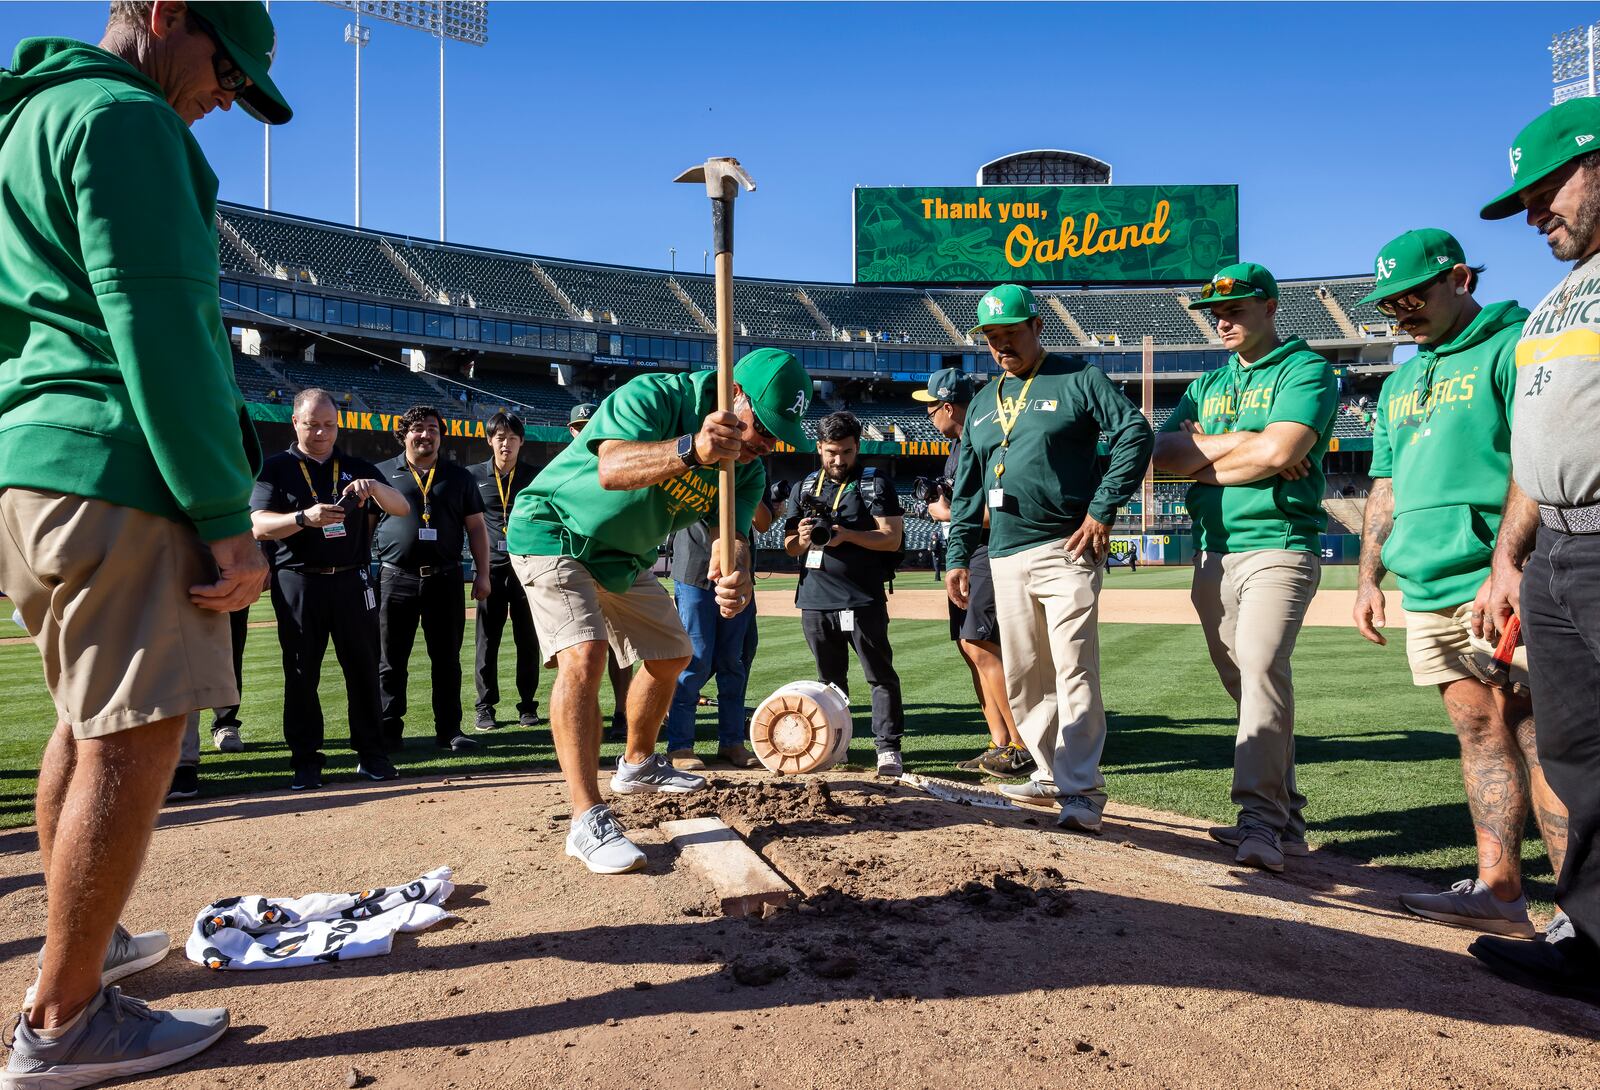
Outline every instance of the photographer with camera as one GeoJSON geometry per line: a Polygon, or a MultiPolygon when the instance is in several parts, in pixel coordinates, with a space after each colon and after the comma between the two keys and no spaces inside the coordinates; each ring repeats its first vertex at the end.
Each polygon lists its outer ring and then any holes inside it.
{"type": "MultiPolygon", "coordinates": [[[[1007,697],[988,547],[988,512],[985,508],[981,533],[968,558],[969,601],[964,608],[949,600],[950,638],[955,641],[972,675],[975,692],[990,735],[991,746],[977,756],[956,766],[965,771],[979,771],[1002,778],[1026,774],[1035,763],[1019,735],[1007,697]]],[[[950,442],[952,447],[940,478],[916,478],[914,498],[927,505],[929,518],[949,529],[954,479],[959,460],[960,440],[974,392],[972,380],[956,369],[948,368],[931,374],[926,390],[912,392],[913,398],[928,405],[929,423],[950,442]]]]}
{"type": "Polygon", "coordinates": [[[855,415],[839,411],[823,419],[818,426],[817,448],[822,467],[808,475],[790,498],[790,514],[784,525],[784,548],[790,556],[804,558],[795,600],[802,613],[804,634],[816,660],[820,679],[848,692],[848,646],[853,646],[872,692],[872,721],[879,776],[899,776],[904,769],[899,748],[904,726],[900,681],[893,667],[885,586],[893,577],[903,542],[903,512],[894,486],[873,469],[857,466],[862,428],[855,415]]]}

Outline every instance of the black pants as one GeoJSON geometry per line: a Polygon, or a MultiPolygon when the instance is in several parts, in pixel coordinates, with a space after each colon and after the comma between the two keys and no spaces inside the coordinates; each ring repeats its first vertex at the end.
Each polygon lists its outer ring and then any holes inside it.
{"type": "Polygon", "coordinates": [[[384,754],[378,685],[377,610],[369,605],[369,584],[362,570],[321,576],[282,569],[272,573],[270,591],[277,619],[284,674],[284,733],[294,767],[321,763],[325,723],[317,689],[330,635],[345,687],[352,749],[361,757],[384,754]]]}
{"type": "MultiPolygon", "coordinates": [[[[242,672],[243,658],[248,629],[250,607],[230,612],[230,632],[236,685],[242,694],[242,672]]],[[[240,705],[213,709],[214,718],[211,727],[213,732],[225,727],[239,728],[241,724],[238,715],[240,705]]]]}
{"type": "Polygon", "coordinates": [[[516,651],[515,679],[519,698],[517,708],[519,715],[537,715],[537,692],[541,657],[526,592],[508,562],[489,566],[491,596],[477,607],[475,625],[475,671],[478,711],[491,711],[499,701],[498,658],[504,626],[509,614],[516,651]]]}
{"type": "Polygon", "coordinates": [[[816,661],[820,680],[833,684],[848,693],[848,648],[853,646],[871,690],[872,726],[876,750],[898,750],[905,725],[900,682],[893,665],[893,657],[888,635],[889,618],[886,603],[855,609],[853,632],[842,632],[839,611],[802,610],[803,631],[816,661]]]}
{"type": "Polygon", "coordinates": [[[379,614],[381,657],[379,676],[382,699],[382,727],[385,740],[393,745],[402,739],[407,705],[408,663],[420,621],[431,666],[432,702],[436,740],[447,741],[460,734],[462,713],[460,656],[465,628],[465,603],[461,570],[452,569],[424,578],[385,566],[381,568],[379,614]]]}
{"type": "Polygon", "coordinates": [[[1528,653],[1539,758],[1550,786],[1568,809],[1569,825],[1566,861],[1557,885],[1556,901],[1573,921],[1579,935],[1600,946],[1600,772],[1600,588],[1600,535],[1567,535],[1542,527],[1523,578],[1520,611],[1528,653]]]}

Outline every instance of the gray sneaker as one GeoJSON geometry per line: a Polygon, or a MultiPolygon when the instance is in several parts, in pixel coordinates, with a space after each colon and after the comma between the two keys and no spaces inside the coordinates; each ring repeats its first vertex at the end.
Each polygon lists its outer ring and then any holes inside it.
{"type": "MultiPolygon", "coordinates": [[[[133,974],[155,965],[165,958],[170,948],[170,936],[164,931],[154,931],[133,935],[119,923],[115,929],[104,960],[101,980],[104,987],[133,974]]],[[[24,1008],[32,1009],[37,981],[27,989],[24,1008]]],[[[42,947],[38,959],[41,966],[44,956],[42,947]]]]}
{"type": "Polygon", "coordinates": [[[1552,918],[1545,931],[1544,938],[1547,942],[1559,942],[1576,936],[1575,926],[1565,912],[1559,910],[1552,918]]]}
{"type": "Polygon", "coordinates": [[[1067,830],[1098,834],[1101,830],[1101,811],[1090,797],[1078,794],[1069,794],[1061,798],[1061,811],[1057,821],[1058,827],[1067,830]]]}
{"type": "Polygon", "coordinates": [[[610,782],[611,789],[621,794],[642,793],[687,793],[703,789],[706,785],[705,778],[676,768],[666,757],[660,754],[653,754],[640,764],[631,764],[619,756],[615,773],[610,782]]]}
{"type": "Polygon", "coordinates": [[[1031,779],[1021,784],[998,784],[998,790],[1006,797],[1012,801],[1020,804],[1050,809],[1055,809],[1062,800],[1060,793],[1055,787],[1043,785],[1040,781],[1031,779]]]}
{"type": "Polygon", "coordinates": [[[640,869],[647,863],[644,853],[626,837],[624,830],[607,806],[599,804],[582,813],[572,820],[565,847],[566,854],[579,859],[595,874],[623,874],[640,869]]]}
{"type": "Polygon", "coordinates": [[[1416,916],[1455,926],[1510,937],[1535,938],[1538,934],[1528,915],[1525,895],[1512,902],[1504,902],[1495,897],[1484,882],[1478,879],[1462,879],[1445,892],[1436,894],[1405,894],[1399,898],[1401,905],[1416,916]]]}
{"type": "Polygon", "coordinates": [[[1262,826],[1252,824],[1244,826],[1235,856],[1235,863],[1266,870],[1273,873],[1281,873],[1284,869],[1284,855],[1279,837],[1275,830],[1262,826]]]}
{"type": "Polygon", "coordinates": [[[902,758],[899,750],[880,750],[876,755],[876,776],[884,778],[898,778],[903,774],[904,770],[902,758]]]}
{"type": "Polygon", "coordinates": [[[218,728],[214,728],[212,732],[214,748],[220,752],[234,753],[243,751],[244,747],[240,730],[237,726],[226,725],[218,728]]]}
{"type": "Polygon", "coordinates": [[[190,1058],[218,1040],[228,1027],[228,1012],[222,1009],[157,1011],[138,1000],[122,995],[118,987],[108,985],[93,999],[74,1025],[58,1039],[44,1039],[28,1026],[26,1017],[19,1015],[8,1065],[0,1078],[0,1090],[71,1090],[115,1079],[154,1071],[190,1058]]]}
{"type": "MultiPolygon", "coordinates": [[[[1244,837],[1244,828],[1238,825],[1220,827],[1212,827],[1207,830],[1209,837],[1227,846],[1237,848],[1244,837]]],[[[1287,857],[1306,857],[1310,855],[1310,846],[1304,838],[1280,835],[1279,846],[1282,854],[1287,857]]]]}

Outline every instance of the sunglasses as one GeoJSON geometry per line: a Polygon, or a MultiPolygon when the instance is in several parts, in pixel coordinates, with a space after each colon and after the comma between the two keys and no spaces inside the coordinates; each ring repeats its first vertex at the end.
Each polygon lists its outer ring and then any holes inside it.
{"type": "Polygon", "coordinates": [[[1209,299],[1215,297],[1230,297],[1234,295],[1236,287],[1246,289],[1239,294],[1247,295],[1258,290],[1255,285],[1246,280],[1232,277],[1222,277],[1202,286],[1200,293],[1201,299],[1209,299]]]}
{"type": "Polygon", "coordinates": [[[216,48],[212,58],[213,68],[219,87],[225,92],[236,93],[244,89],[249,83],[249,79],[239,68],[225,48],[213,26],[206,20],[190,11],[189,16],[213,42],[216,48]]]}
{"type": "Polygon", "coordinates": [[[754,429],[757,435],[768,441],[776,443],[778,441],[777,437],[766,429],[762,424],[758,416],[752,410],[751,417],[754,429]]]}
{"type": "Polygon", "coordinates": [[[1445,273],[1430,280],[1397,296],[1377,302],[1374,307],[1382,314],[1389,317],[1396,317],[1402,314],[1413,314],[1425,308],[1428,302],[1425,293],[1442,279],[1445,273]]]}
{"type": "Polygon", "coordinates": [[[947,402],[939,401],[926,408],[926,414],[929,418],[936,414],[948,404],[947,402]]]}

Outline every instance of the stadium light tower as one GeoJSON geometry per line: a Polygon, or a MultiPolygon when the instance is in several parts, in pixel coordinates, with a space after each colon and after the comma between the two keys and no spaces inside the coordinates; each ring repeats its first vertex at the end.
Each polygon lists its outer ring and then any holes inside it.
{"type": "Polygon", "coordinates": [[[1552,58],[1553,105],[1576,97],[1596,97],[1597,91],[1596,54],[1597,39],[1600,39],[1600,23],[1573,28],[1554,35],[1550,47],[1552,58]]]}
{"type": "MultiPolygon", "coordinates": [[[[362,15],[408,28],[422,30],[439,40],[439,241],[446,240],[446,171],[445,42],[449,40],[480,46],[487,43],[487,0],[337,0],[323,0],[328,4],[355,13],[357,28],[362,15]]],[[[360,144],[359,139],[359,57],[364,38],[356,41],[357,55],[356,115],[357,119],[356,153],[357,201],[357,227],[359,223],[360,144]]],[[[350,41],[350,27],[345,40],[350,41]]]]}

